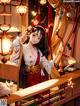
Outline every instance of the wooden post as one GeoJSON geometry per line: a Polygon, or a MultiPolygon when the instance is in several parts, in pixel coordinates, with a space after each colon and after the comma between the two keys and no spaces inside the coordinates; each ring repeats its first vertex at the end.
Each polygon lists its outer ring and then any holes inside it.
{"type": "MultiPolygon", "coordinates": [[[[21,29],[22,35],[24,33],[27,28],[28,24],[28,11],[27,9],[27,13],[21,16],[21,29]]],[[[24,1],[28,9],[28,0],[27,0],[25,1],[24,1]]]]}
{"type": "Polygon", "coordinates": [[[50,4],[48,2],[48,26],[49,30],[48,35],[49,46],[50,54],[51,59],[52,59],[52,55],[51,42],[51,28],[49,26],[52,20],[52,10],[50,4]]]}

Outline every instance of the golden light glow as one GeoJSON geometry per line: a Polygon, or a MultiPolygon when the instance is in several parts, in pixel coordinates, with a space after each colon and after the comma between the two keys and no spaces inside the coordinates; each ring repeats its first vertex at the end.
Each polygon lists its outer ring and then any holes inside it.
{"type": "Polygon", "coordinates": [[[4,24],[3,23],[0,27],[1,30],[4,31],[8,31],[10,29],[10,25],[4,24]]]}
{"type": "Polygon", "coordinates": [[[38,25],[39,23],[40,22],[36,19],[33,19],[32,21],[34,25],[38,25]]]}
{"type": "Polygon", "coordinates": [[[73,88],[74,83],[72,82],[72,78],[71,78],[67,81],[69,81],[67,85],[72,88],[73,88]]]}
{"type": "Polygon", "coordinates": [[[45,28],[47,34],[49,32],[49,28],[45,28]]]}
{"type": "Polygon", "coordinates": [[[18,13],[21,14],[21,15],[26,13],[27,11],[27,7],[24,5],[20,5],[16,7],[18,13]]]}
{"type": "Polygon", "coordinates": [[[38,15],[37,14],[37,12],[33,11],[30,13],[34,16],[38,15]]]}
{"type": "Polygon", "coordinates": [[[47,0],[40,0],[40,4],[43,5],[47,3],[47,0]]]}
{"type": "Polygon", "coordinates": [[[75,64],[76,62],[76,61],[73,57],[69,57],[68,60],[68,64],[71,65],[75,64]]]}
{"type": "Polygon", "coordinates": [[[12,0],[0,0],[0,3],[8,3],[12,0]]]}
{"type": "Polygon", "coordinates": [[[2,46],[1,45],[1,38],[0,40],[0,53],[4,54],[8,54],[11,46],[11,42],[10,39],[8,39],[5,35],[2,39],[2,46]],[[1,48],[2,47],[2,50],[1,48]]]}

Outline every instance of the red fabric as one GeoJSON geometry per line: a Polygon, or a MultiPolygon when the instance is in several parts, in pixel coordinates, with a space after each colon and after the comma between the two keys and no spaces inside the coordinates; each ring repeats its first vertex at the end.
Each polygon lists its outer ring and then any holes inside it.
{"type": "Polygon", "coordinates": [[[35,65],[38,65],[40,62],[40,53],[38,51],[37,56],[37,57],[35,65]]]}
{"type": "Polygon", "coordinates": [[[28,85],[26,86],[32,86],[41,82],[41,71],[39,70],[35,73],[28,73],[27,75],[27,79],[28,85]]]}
{"type": "MultiPolygon", "coordinates": [[[[36,73],[34,72],[35,73],[29,72],[27,74],[27,79],[26,79],[28,83],[27,82],[27,86],[31,86],[37,84],[41,82],[41,69],[39,69],[39,71],[38,69],[36,73]]],[[[35,65],[38,65],[40,62],[40,53],[38,51],[37,56],[37,57],[35,65]]]]}
{"type": "MultiPolygon", "coordinates": [[[[26,79],[28,88],[30,86],[33,86],[34,85],[45,81],[48,80],[48,75],[49,74],[45,73],[45,76],[41,76],[41,68],[35,72],[27,72],[27,77],[26,75],[27,78],[26,79]]],[[[36,61],[35,65],[38,65],[40,62],[40,53],[38,52],[36,61]]]]}

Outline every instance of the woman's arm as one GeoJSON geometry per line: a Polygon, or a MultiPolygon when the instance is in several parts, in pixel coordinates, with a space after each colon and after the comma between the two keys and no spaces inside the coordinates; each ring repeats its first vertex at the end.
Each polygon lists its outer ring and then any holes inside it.
{"type": "Polygon", "coordinates": [[[49,75],[51,73],[52,69],[54,66],[54,59],[50,61],[44,56],[42,54],[40,50],[40,64],[41,64],[44,69],[45,67],[45,69],[48,73],[49,75]]]}
{"type": "Polygon", "coordinates": [[[23,44],[27,39],[29,34],[27,30],[24,35],[20,37],[18,36],[16,37],[12,44],[13,50],[13,52],[10,58],[10,61],[16,63],[16,65],[20,66],[19,65],[20,52],[21,50],[20,49],[23,44]]]}
{"type": "Polygon", "coordinates": [[[54,60],[48,61],[44,55],[42,58],[41,56],[41,63],[42,65],[48,73],[49,75],[51,73],[52,69],[54,66],[54,60]]]}
{"type": "Polygon", "coordinates": [[[15,65],[18,65],[19,61],[20,54],[20,50],[21,38],[17,36],[15,40],[14,40],[12,44],[13,50],[13,52],[10,58],[10,61],[17,64],[15,65]]]}
{"type": "Polygon", "coordinates": [[[56,66],[55,59],[50,61],[47,60],[45,56],[41,57],[41,63],[42,65],[50,76],[53,72],[53,77],[51,78],[60,77],[60,75],[58,71],[56,70],[56,66]]]}

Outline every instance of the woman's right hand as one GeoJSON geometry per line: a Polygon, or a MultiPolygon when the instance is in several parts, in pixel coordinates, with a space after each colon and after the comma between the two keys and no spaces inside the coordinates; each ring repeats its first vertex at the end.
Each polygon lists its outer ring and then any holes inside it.
{"type": "Polygon", "coordinates": [[[25,35],[21,36],[21,40],[23,44],[29,37],[30,33],[32,29],[32,26],[30,26],[26,29],[28,30],[23,34],[25,35]]]}

